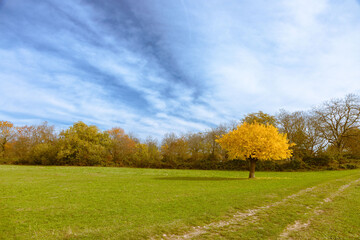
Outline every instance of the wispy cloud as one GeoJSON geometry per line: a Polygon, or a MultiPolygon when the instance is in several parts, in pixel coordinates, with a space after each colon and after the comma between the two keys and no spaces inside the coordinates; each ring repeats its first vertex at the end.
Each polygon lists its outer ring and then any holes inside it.
{"type": "Polygon", "coordinates": [[[159,137],[166,132],[198,131],[232,119],[239,119],[246,113],[261,110],[274,114],[280,107],[292,110],[308,108],[332,97],[339,97],[350,92],[359,93],[360,87],[360,13],[359,3],[354,0],[348,0],[340,2],[323,0],[317,1],[229,1],[225,4],[221,0],[188,1],[92,1],[59,1],[51,0],[34,3],[18,0],[4,0],[0,7],[0,118],[13,121],[18,124],[37,123],[46,120],[59,126],[65,126],[79,120],[105,128],[120,126],[143,137],[150,135],[159,137]]]}

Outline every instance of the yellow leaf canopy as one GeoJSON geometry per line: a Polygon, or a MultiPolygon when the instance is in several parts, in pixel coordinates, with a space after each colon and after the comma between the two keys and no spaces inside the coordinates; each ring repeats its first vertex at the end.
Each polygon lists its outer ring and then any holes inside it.
{"type": "Polygon", "coordinates": [[[279,133],[277,128],[271,125],[266,125],[255,122],[251,124],[245,122],[234,130],[224,135],[216,141],[225,149],[228,150],[229,156],[231,158],[247,159],[251,158],[259,160],[280,160],[290,158],[293,152],[288,148],[294,145],[289,143],[286,134],[279,133]]]}

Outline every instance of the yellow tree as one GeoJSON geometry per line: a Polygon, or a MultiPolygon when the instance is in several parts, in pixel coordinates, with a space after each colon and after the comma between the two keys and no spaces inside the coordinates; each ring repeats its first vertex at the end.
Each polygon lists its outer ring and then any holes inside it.
{"type": "Polygon", "coordinates": [[[258,160],[282,160],[291,157],[292,151],[288,148],[292,146],[289,142],[285,134],[279,133],[277,128],[271,125],[266,125],[255,122],[251,124],[245,122],[234,130],[224,135],[219,139],[217,141],[221,147],[227,150],[230,158],[248,159],[250,163],[250,169],[249,178],[255,178],[255,165],[258,160]]]}

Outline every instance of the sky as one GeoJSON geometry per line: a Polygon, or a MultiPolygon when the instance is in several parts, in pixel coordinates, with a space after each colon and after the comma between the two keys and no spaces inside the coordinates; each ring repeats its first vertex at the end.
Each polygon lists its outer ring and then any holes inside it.
{"type": "Polygon", "coordinates": [[[15,125],[37,124],[47,121],[61,130],[78,121],[96,125],[103,130],[120,127],[142,138],[149,136],[160,137],[169,132],[181,133],[202,131],[226,122],[243,118],[245,114],[260,111],[275,115],[281,108],[289,111],[306,110],[333,98],[340,98],[350,93],[360,94],[360,2],[356,0],[138,0],[109,0],[105,1],[67,0],[0,0],[0,120],[12,121],[15,125]]]}

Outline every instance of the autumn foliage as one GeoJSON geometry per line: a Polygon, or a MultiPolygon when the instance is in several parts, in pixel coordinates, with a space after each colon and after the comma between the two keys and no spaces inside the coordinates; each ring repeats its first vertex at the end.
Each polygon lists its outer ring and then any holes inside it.
{"type": "Polygon", "coordinates": [[[67,165],[166,168],[247,170],[250,161],[250,170],[255,170],[255,162],[257,170],[283,171],[288,170],[333,169],[351,169],[360,166],[360,98],[355,95],[349,95],[342,99],[333,99],[309,111],[288,112],[282,109],[277,115],[270,115],[261,111],[245,115],[242,119],[224,124],[199,132],[193,132],[181,134],[165,134],[160,143],[151,136],[144,140],[138,139],[119,127],[103,130],[93,125],[88,125],[83,122],[77,122],[65,129],[61,130],[47,124],[17,126],[8,121],[0,121],[0,164],[67,165]]]}
{"type": "Polygon", "coordinates": [[[127,166],[132,156],[136,151],[136,142],[128,136],[122,128],[117,127],[115,128],[111,128],[113,129],[107,131],[111,140],[110,148],[110,152],[112,160],[117,166],[127,166]]]}
{"type": "Polygon", "coordinates": [[[216,141],[229,152],[229,158],[249,159],[251,158],[259,160],[280,160],[290,158],[292,151],[288,148],[293,145],[289,143],[286,134],[280,134],[275,126],[261,124],[256,122],[251,124],[245,122],[245,123],[239,126],[234,130],[225,135],[216,141]]]}
{"type": "Polygon", "coordinates": [[[8,121],[0,121],[0,152],[1,156],[0,157],[4,157],[6,153],[7,148],[9,148],[10,141],[11,141],[15,133],[14,124],[8,121]]]}
{"type": "Polygon", "coordinates": [[[255,162],[258,160],[280,160],[290,158],[292,152],[289,148],[294,144],[290,144],[285,134],[279,133],[277,128],[268,124],[266,125],[255,122],[250,124],[245,122],[234,130],[226,134],[217,140],[221,147],[227,150],[230,158],[249,159],[250,161],[250,178],[254,177],[253,171],[255,171],[255,162]]]}

